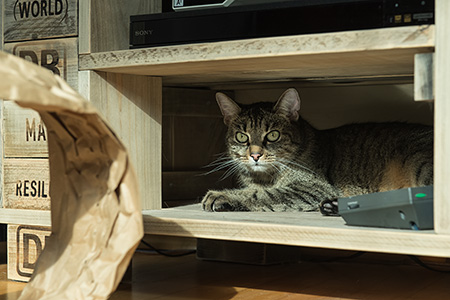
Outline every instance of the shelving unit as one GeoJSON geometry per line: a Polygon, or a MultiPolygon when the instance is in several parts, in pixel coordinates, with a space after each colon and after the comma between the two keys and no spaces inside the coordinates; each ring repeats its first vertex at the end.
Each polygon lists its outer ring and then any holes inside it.
{"type": "MultiPolygon", "coordinates": [[[[80,52],[79,61],[81,93],[96,105],[128,147],[140,178],[145,232],[149,234],[244,241],[379,252],[450,257],[450,202],[447,196],[450,191],[448,171],[450,160],[445,153],[450,153],[450,134],[446,131],[450,107],[446,98],[450,93],[449,28],[447,18],[450,14],[450,1],[436,0],[436,25],[403,27],[283,37],[127,50],[127,41],[96,44],[95,37],[114,31],[114,26],[100,26],[95,20],[100,14],[100,5],[92,6],[90,1],[80,1],[80,23],[87,28],[80,29],[80,52]],[[435,229],[430,231],[415,231],[352,227],[345,225],[341,218],[327,218],[314,213],[207,213],[202,211],[198,205],[181,208],[161,209],[161,103],[163,86],[221,88],[238,84],[355,79],[412,80],[414,76],[414,56],[418,54],[435,52],[435,194],[434,207],[435,229]],[[139,134],[142,139],[132,140],[130,134],[137,126],[143,127],[139,134]],[[96,31],[91,35],[83,37],[83,33],[96,31]]],[[[32,212],[27,212],[29,222],[43,224],[48,217],[41,213],[33,221],[32,212]]],[[[20,212],[2,210],[2,219],[13,220],[20,212]]]]}
{"type": "MultiPolygon", "coordinates": [[[[199,86],[203,87],[226,86],[245,83],[286,81],[376,78],[380,79],[399,78],[414,78],[414,54],[433,52],[435,44],[435,26],[414,26],[394,28],[306,35],[250,40],[139,49],[94,53],[80,55],[80,70],[132,75],[161,77],[164,86],[199,86]]],[[[324,218],[320,214],[310,213],[289,214],[285,213],[206,213],[198,206],[157,210],[144,210],[145,232],[150,234],[247,241],[305,246],[441,256],[450,256],[450,237],[438,235],[431,231],[425,232],[347,227],[341,218],[324,218]]]]}

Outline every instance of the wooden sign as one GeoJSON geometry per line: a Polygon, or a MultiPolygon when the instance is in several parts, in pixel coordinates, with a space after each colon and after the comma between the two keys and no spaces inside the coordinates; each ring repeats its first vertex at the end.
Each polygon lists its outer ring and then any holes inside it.
{"type": "Polygon", "coordinates": [[[60,39],[39,41],[35,41],[15,43],[6,43],[4,46],[4,51],[8,52],[37,64],[51,71],[55,74],[61,76],[70,86],[76,90],[78,89],[78,38],[66,38],[64,39],[60,39]]]}
{"type": "Polygon", "coordinates": [[[20,281],[28,281],[33,273],[37,259],[41,253],[45,246],[47,238],[50,236],[51,232],[50,228],[46,227],[25,226],[19,225],[8,225],[8,239],[7,243],[8,253],[8,279],[20,281]]]}
{"type": "Polygon", "coordinates": [[[78,36],[78,0],[4,0],[4,41],[8,42],[62,37],[74,36],[78,36]]]}
{"type": "Polygon", "coordinates": [[[3,192],[3,208],[26,209],[50,210],[50,184],[49,179],[50,177],[48,159],[3,159],[3,175],[4,179],[3,192]]]}
{"type": "Polygon", "coordinates": [[[48,158],[47,130],[39,115],[36,111],[29,109],[25,109],[10,101],[3,101],[3,152],[5,158],[48,158]]]}

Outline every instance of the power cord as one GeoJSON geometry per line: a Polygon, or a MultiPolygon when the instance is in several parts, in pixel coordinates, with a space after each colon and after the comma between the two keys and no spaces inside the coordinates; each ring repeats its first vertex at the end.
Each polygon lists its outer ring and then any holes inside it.
{"type": "Polygon", "coordinates": [[[157,253],[158,254],[169,257],[180,257],[195,254],[196,252],[196,250],[192,250],[181,253],[175,253],[177,254],[170,253],[167,251],[161,250],[156,248],[150,244],[143,240],[141,240],[141,242],[153,251],[157,253]]]}
{"type": "Polygon", "coordinates": [[[432,271],[441,273],[445,273],[450,274],[450,270],[445,270],[437,269],[429,265],[428,265],[421,260],[416,256],[412,255],[408,255],[409,258],[417,264],[424,268],[429,270],[432,271]]]}
{"type": "MultiPolygon", "coordinates": [[[[345,260],[355,259],[367,253],[367,252],[360,251],[351,255],[343,257],[335,257],[327,259],[313,259],[307,260],[308,262],[319,263],[328,263],[337,262],[345,260]]],[[[197,250],[192,250],[181,253],[177,253],[175,254],[162,250],[156,248],[147,242],[141,239],[141,242],[153,251],[161,255],[169,257],[180,257],[195,254],[197,250]]],[[[429,265],[424,262],[418,257],[414,255],[407,255],[410,259],[418,265],[426,269],[434,272],[445,273],[450,274],[450,270],[443,270],[435,268],[429,265]]]]}
{"type": "Polygon", "coordinates": [[[366,252],[364,252],[360,251],[348,256],[340,257],[336,257],[325,259],[313,259],[307,260],[307,262],[320,263],[328,263],[337,262],[345,260],[354,259],[366,254],[366,252]]]}

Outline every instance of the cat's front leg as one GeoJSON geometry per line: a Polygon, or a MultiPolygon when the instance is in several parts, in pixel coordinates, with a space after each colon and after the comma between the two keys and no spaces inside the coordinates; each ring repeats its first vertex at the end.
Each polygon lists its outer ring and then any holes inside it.
{"type": "Polygon", "coordinates": [[[325,216],[340,216],[338,206],[338,199],[336,198],[332,199],[329,199],[321,201],[319,205],[320,212],[325,216]]]}
{"type": "Polygon", "coordinates": [[[203,210],[208,211],[220,212],[229,211],[249,211],[246,205],[240,201],[234,198],[232,193],[225,191],[227,190],[219,191],[215,191],[213,190],[208,192],[202,200],[202,204],[203,210]]]}

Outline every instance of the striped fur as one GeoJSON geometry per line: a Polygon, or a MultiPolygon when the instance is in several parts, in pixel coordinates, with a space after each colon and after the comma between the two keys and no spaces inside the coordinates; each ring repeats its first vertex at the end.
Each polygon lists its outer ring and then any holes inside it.
{"type": "Polygon", "coordinates": [[[328,130],[317,130],[299,116],[300,102],[297,92],[293,89],[289,89],[280,98],[277,103],[259,103],[247,106],[239,106],[223,94],[218,94],[217,99],[228,128],[226,142],[228,146],[228,156],[219,161],[217,169],[228,167],[230,173],[237,175],[241,188],[218,191],[209,191],[202,201],[204,209],[208,211],[316,211],[322,201],[335,199],[339,197],[397,189],[412,186],[421,186],[433,184],[433,128],[429,126],[401,123],[378,123],[354,124],[328,130]]]}

